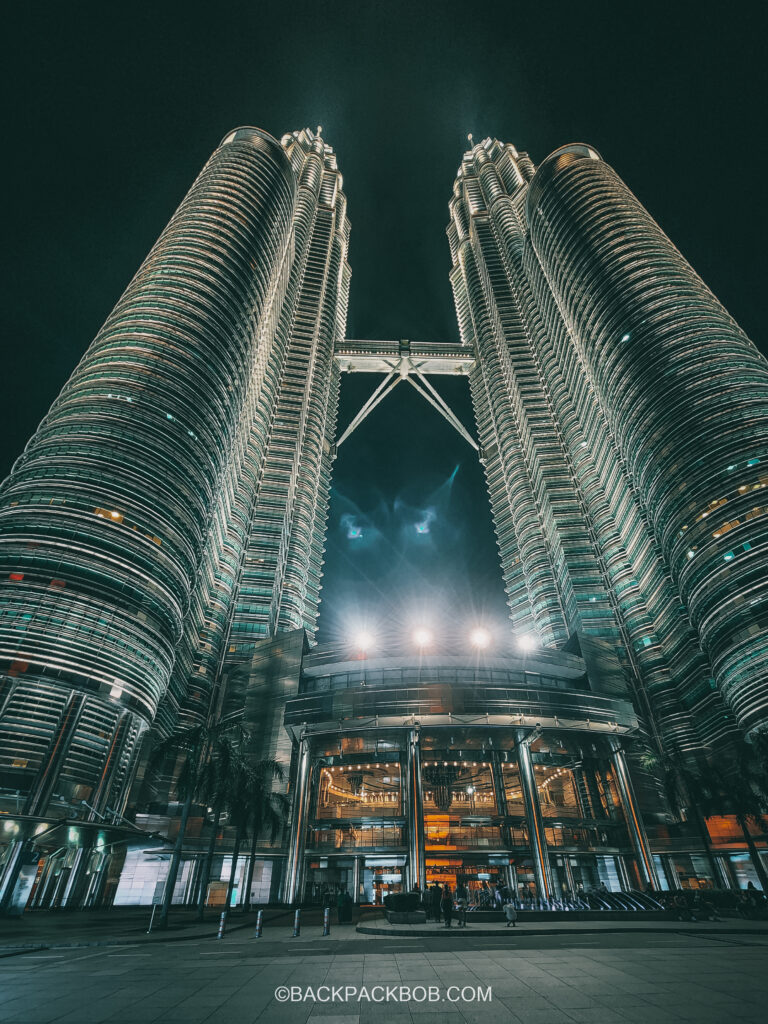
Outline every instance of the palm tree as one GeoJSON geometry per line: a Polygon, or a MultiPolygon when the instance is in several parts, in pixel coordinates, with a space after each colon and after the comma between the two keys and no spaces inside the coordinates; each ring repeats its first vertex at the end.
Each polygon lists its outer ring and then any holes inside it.
{"type": "Polygon", "coordinates": [[[207,773],[206,796],[214,814],[208,848],[201,875],[198,894],[198,920],[203,921],[209,883],[221,817],[226,808],[229,784],[237,754],[237,746],[222,736],[212,752],[207,773]]]}
{"type": "Polygon", "coordinates": [[[262,833],[268,832],[272,844],[286,821],[291,802],[286,794],[274,792],[271,785],[275,781],[281,782],[284,777],[284,767],[274,760],[264,759],[254,765],[251,772],[248,797],[249,821],[252,833],[246,888],[245,912],[249,912],[251,908],[251,890],[255,864],[257,841],[262,833]]]}
{"type": "Polygon", "coordinates": [[[733,747],[730,762],[716,769],[712,767],[702,777],[701,795],[702,811],[706,819],[718,814],[733,814],[741,830],[763,892],[768,894],[768,877],[749,827],[751,822],[764,827],[764,816],[768,807],[768,774],[760,756],[750,744],[740,739],[733,747]]]}
{"type": "Polygon", "coordinates": [[[658,753],[649,748],[641,757],[642,766],[660,778],[668,804],[682,821],[686,812],[690,812],[708,861],[714,886],[717,886],[719,877],[715,860],[710,848],[711,839],[701,807],[705,800],[702,788],[703,779],[702,774],[691,769],[678,749],[664,750],[658,753]]]}
{"type": "Polygon", "coordinates": [[[274,792],[271,787],[274,780],[282,781],[284,774],[283,767],[276,761],[265,759],[252,764],[247,757],[239,753],[232,762],[226,785],[226,805],[230,822],[236,829],[230,876],[225,903],[225,911],[229,911],[237,875],[237,867],[241,847],[247,831],[251,830],[251,848],[245,889],[244,908],[247,913],[250,909],[250,890],[252,882],[257,842],[260,835],[268,830],[272,842],[284,824],[288,811],[289,801],[286,795],[274,792]]]}
{"type": "Polygon", "coordinates": [[[235,826],[235,840],[232,856],[230,876],[225,899],[225,913],[229,911],[236,878],[240,848],[250,814],[249,803],[252,769],[246,757],[239,752],[232,763],[230,772],[226,780],[226,805],[230,823],[235,826]]]}
{"type": "Polygon", "coordinates": [[[222,725],[203,724],[176,732],[155,747],[150,758],[150,770],[158,771],[171,755],[177,761],[181,758],[181,765],[175,784],[177,795],[183,800],[181,820],[172,855],[164,892],[162,907],[157,927],[162,929],[167,927],[170,907],[178,875],[189,814],[195,801],[205,797],[211,786],[211,760],[213,750],[218,747],[221,752],[228,742],[222,734],[222,725]]]}

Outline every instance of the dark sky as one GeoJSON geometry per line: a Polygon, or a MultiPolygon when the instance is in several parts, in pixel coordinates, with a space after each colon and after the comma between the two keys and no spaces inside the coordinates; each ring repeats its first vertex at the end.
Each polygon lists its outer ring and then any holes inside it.
{"type": "MultiPolygon", "coordinates": [[[[33,3],[5,18],[4,77],[5,154],[2,379],[0,475],[4,476],[212,150],[230,128],[255,124],[275,134],[320,123],[339,156],[352,220],[350,338],[457,339],[448,279],[447,202],[468,132],[513,142],[538,161],[566,141],[589,141],[614,166],[757,344],[763,344],[765,202],[763,49],[767,26],[764,3],[606,2],[374,2],[188,3],[127,4],[33,3]]],[[[468,446],[404,384],[344,447],[337,463],[329,536],[323,631],[329,637],[365,618],[395,632],[424,610],[448,630],[460,630],[469,618],[504,619],[503,597],[481,474],[468,446]]],[[[342,391],[341,424],[346,423],[375,381],[354,376],[342,391]]],[[[444,391],[469,425],[472,415],[460,381],[444,391]]]]}

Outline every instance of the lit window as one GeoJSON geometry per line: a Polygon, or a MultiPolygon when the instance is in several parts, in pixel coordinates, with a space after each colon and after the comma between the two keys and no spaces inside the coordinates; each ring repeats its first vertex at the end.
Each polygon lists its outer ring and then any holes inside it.
{"type": "Polygon", "coordinates": [[[757,457],[747,461],[746,465],[748,466],[746,467],[752,467],[756,465],[760,464],[761,459],[757,457]]]}
{"type": "Polygon", "coordinates": [[[24,580],[24,573],[13,572],[9,574],[9,578],[11,581],[18,582],[24,580]]]}
{"type": "Polygon", "coordinates": [[[728,551],[724,556],[724,560],[727,561],[733,560],[735,556],[733,551],[728,551]]]}

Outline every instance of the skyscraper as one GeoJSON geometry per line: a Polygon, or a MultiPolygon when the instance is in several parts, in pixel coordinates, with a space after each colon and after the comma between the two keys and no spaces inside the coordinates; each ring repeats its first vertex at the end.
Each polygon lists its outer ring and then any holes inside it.
{"type": "Polygon", "coordinates": [[[208,720],[245,725],[251,754],[276,758],[290,775],[291,820],[282,838],[251,837],[250,870],[221,858],[213,885],[240,878],[238,895],[295,902],[345,883],[358,898],[464,877],[480,900],[491,877],[526,899],[567,900],[583,885],[622,889],[737,883],[746,877],[738,843],[714,852],[706,832],[674,818],[634,753],[648,747],[697,759],[765,726],[768,679],[766,528],[768,365],[612,170],[586,145],[565,146],[536,169],[527,155],[490,138],[466,152],[454,186],[448,235],[461,344],[345,340],[349,225],[337,160],[318,132],[300,131],[277,139],[243,127],[225,136],[0,489],[0,811],[4,811],[0,904],[27,899],[20,868],[30,847],[37,905],[78,904],[87,873],[87,900],[103,892],[110,857],[117,865],[109,901],[147,903],[165,885],[167,902],[206,895],[199,844],[188,849],[180,876],[146,851],[146,833],[105,837],[101,823],[121,818],[145,733],[151,725],[160,735],[208,720]],[[422,639],[377,651],[367,642],[314,646],[331,472],[336,447],[405,379],[477,450],[484,463],[512,624],[512,640],[422,639]],[[384,377],[337,440],[337,397],[343,371],[384,377]],[[468,375],[479,435],[473,438],[426,376],[468,375]],[[44,825],[48,846],[35,837],[44,816],[77,819],[63,843],[44,825]]]}
{"type": "Polygon", "coordinates": [[[448,235],[453,259],[452,281],[462,341],[477,352],[471,382],[513,628],[534,633],[546,646],[561,646],[573,632],[610,639],[632,681],[638,706],[652,729],[676,749],[690,751],[725,740],[737,726],[746,733],[765,726],[768,691],[768,505],[762,491],[767,487],[768,364],[616,174],[589,145],[568,145],[556,151],[536,170],[528,156],[492,138],[466,152],[454,186],[448,235]]]}
{"type": "Polygon", "coordinates": [[[243,127],[228,134],[211,157],[15,465],[0,493],[0,786],[28,816],[86,801],[93,815],[124,806],[141,736],[152,723],[166,733],[177,723],[193,723],[208,715],[213,685],[226,659],[247,659],[256,639],[280,629],[315,629],[338,377],[332,358],[334,343],[343,337],[348,287],[346,203],[334,153],[318,133],[302,130],[277,141],[261,130],[243,127]]]}

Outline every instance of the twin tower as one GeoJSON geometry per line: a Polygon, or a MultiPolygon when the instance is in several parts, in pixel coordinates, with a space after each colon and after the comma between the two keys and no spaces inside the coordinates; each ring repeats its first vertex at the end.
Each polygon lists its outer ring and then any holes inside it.
{"type": "MultiPolygon", "coordinates": [[[[14,793],[29,816],[85,800],[96,815],[125,807],[143,733],[152,725],[162,733],[207,719],[215,705],[218,681],[234,666],[249,661],[259,640],[299,628],[314,634],[318,612],[350,277],[346,202],[335,155],[320,135],[304,129],[277,140],[256,128],[229,133],[213,154],[0,488],[0,795],[14,793]]],[[[768,717],[768,364],[612,169],[588,145],[565,145],[538,167],[511,146],[489,138],[463,155],[450,202],[451,280],[468,374],[514,634],[532,634],[543,647],[561,648],[576,634],[608,642],[618,655],[648,728],[660,744],[693,754],[765,728],[768,717]]]]}

